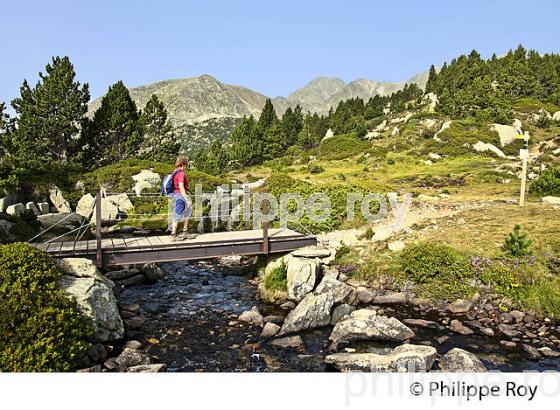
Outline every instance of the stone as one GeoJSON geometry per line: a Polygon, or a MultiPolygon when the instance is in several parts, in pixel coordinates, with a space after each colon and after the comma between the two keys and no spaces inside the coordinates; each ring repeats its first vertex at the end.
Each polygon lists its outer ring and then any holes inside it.
{"type": "Polygon", "coordinates": [[[145,275],[146,279],[151,283],[155,283],[159,280],[164,279],[165,275],[165,272],[155,263],[148,263],[141,266],[141,272],[145,275]]]}
{"type": "Polygon", "coordinates": [[[130,340],[125,343],[124,347],[127,348],[135,350],[137,350],[141,349],[142,345],[139,341],[134,340],[130,340]]]}
{"type": "Polygon", "coordinates": [[[145,279],[144,275],[140,274],[134,276],[116,281],[116,283],[120,286],[126,287],[138,285],[144,283],[145,279]]]}
{"type": "Polygon", "coordinates": [[[159,188],[161,182],[161,178],[159,174],[151,170],[141,170],[138,174],[131,176],[135,183],[133,189],[136,194],[140,194],[145,189],[159,188]]]}
{"type": "Polygon", "coordinates": [[[248,311],[243,312],[238,318],[240,321],[254,325],[260,326],[263,327],[264,325],[264,320],[257,307],[252,307],[252,309],[248,311]]]}
{"type": "Polygon", "coordinates": [[[285,316],[281,315],[269,315],[263,318],[263,319],[265,323],[271,322],[275,324],[281,325],[283,322],[285,318],[285,316]]]}
{"type": "Polygon", "coordinates": [[[140,274],[139,270],[135,268],[131,268],[129,269],[125,269],[107,272],[105,275],[107,278],[113,281],[117,281],[129,278],[140,274]]]}
{"type": "Polygon", "coordinates": [[[340,281],[325,276],[317,287],[315,293],[319,294],[327,292],[331,292],[334,298],[334,303],[337,304],[344,302],[349,295],[352,291],[352,288],[346,284],[340,281]]]}
{"type": "Polygon", "coordinates": [[[87,351],[87,355],[93,362],[97,363],[102,362],[107,358],[107,351],[103,345],[101,344],[92,344],[88,347],[87,351]]]}
{"type": "Polygon", "coordinates": [[[473,145],[473,149],[478,152],[483,152],[490,151],[497,155],[497,156],[501,158],[505,158],[506,157],[504,153],[498,148],[492,144],[488,143],[485,143],[481,141],[478,141],[477,143],[473,145]]]}
{"type": "Polygon", "coordinates": [[[376,304],[403,304],[407,302],[407,297],[406,293],[402,292],[387,292],[387,294],[374,296],[371,303],[376,304]]]}
{"type": "Polygon", "coordinates": [[[135,313],[139,312],[140,308],[140,305],[136,303],[132,304],[123,305],[121,310],[128,311],[134,313],[135,313]]]}
{"type": "Polygon", "coordinates": [[[325,258],[331,256],[331,251],[330,249],[318,246],[308,246],[306,247],[300,248],[292,252],[291,251],[291,255],[295,257],[312,258],[325,258]]]}
{"type": "Polygon", "coordinates": [[[552,348],[547,347],[543,347],[538,349],[540,353],[544,356],[548,358],[560,358],[560,352],[550,349],[552,348]]]}
{"type": "Polygon", "coordinates": [[[129,367],[126,371],[129,373],[155,373],[164,372],[167,370],[167,366],[164,364],[149,364],[145,365],[140,365],[129,367]]]}
{"type": "Polygon", "coordinates": [[[512,341],[502,340],[501,339],[500,344],[506,348],[513,349],[514,349],[517,347],[517,343],[512,341]]]}
{"type": "Polygon", "coordinates": [[[18,203],[7,206],[6,211],[7,214],[10,215],[15,216],[23,214],[26,210],[25,206],[21,203],[18,203]]]}
{"type": "Polygon", "coordinates": [[[76,228],[81,225],[83,221],[83,217],[81,215],[65,213],[49,213],[45,214],[37,215],[37,219],[41,225],[41,229],[47,229],[55,225],[57,225],[55,229],[59,228],[65,230],[71,230],[76,228]]]}
{"type": "Polygon", "coordinates": [[[116,206],[117,208],[120,213],[125,213],[125,214],[133,208],[133,205],[128,196],[125,192],[120,194],[112,195],[106,197],[106,200],[116,206]]]}
{"type": "Polygon", "coordinates": [[[42,214],[41,213],[36,205],[32,202],[28,202],[27,204],[26,202],[25,208],[29,211],[33,212],[33,214],[38,215],[42,214]]]}
{"type": "Polygon", "coordinates": [[[48,203],[46,202],[41,202],[37,204],[37,206],[40,212],[40,214],[45,214],[49,213],[50,209],[50,207],[48,203]]]}
{"type": "Polygon", "coordinates": [[[430,346],[404,344],[397,347],[387,354],[367,353],[337,353],[326,357],[325,362],[344,372],[354,371],[371,372],[387,371],[392,372],[422,372],[429,371],[435,362],[437,353],[436,349],[430,346]]]}
{"type": "Polygon", "coordinates": [[[514,326],[505,324],[500,324],[496,327],[501,333],[508,337],[517,337],[521,334],[520,333],[514,326]]]}
{"type": "Polygon", "coordinates": [[[295,335],[293,336],[289,336],[276,339],[268,343],[271,345],[276,347],[285,348],[296,348],[303,347],[304,345],[303,341],[299,335],[295,335]]]}
{"type": "Polygon", "coordinates": [[[326,140],[330,138],[334,137],[334,133],[330,127],[326,132],[323,138],[322,139],[322,140],[326,140]]]}
{"type": "Polygon", "coordinates": [[[287,316],[278,335],[282,335],[299,332],[303,330],[316,328],[328,325],[331,319],[330,314],[334,301],[333,293],[326,292],[318,295],[310,294],[305,297],[287,316]]]}
{"type": "MultiPolygon", "coordinates": [[[[111,202],[106,198],[101,198],[101,220],[116,220],[119,214],[119,210],[118,206],[111,202]]],[[[91,221],[96,221],[96,206],[94,206],[91,217],[91,221]]]]}
{"type": "Polygon", "coordinates": [[[504,147],[514,142],[518,134],[521,127],[517,128],[514,126],[505,125],[501,124],[493,124],[490,129],[498,133],[500,141],[500,146],[504,147]]]}
{"type": "Polygon", "coordinates": [[[407,319],[403,319],[403,323],[410,326],[414,326],[427,328],[434,329],[439,329],[442,327],[437,323],[432,321],[421,319],[405,318],[407,319]]]}
{"type": "Polygon", "coordinates": [[[76,213],[82,216],[87,219],[88,219],[92,216],[95,205],[95,197],[89,193],[82,196],[79,200],[76,206],[76,213]]]}
{"type": "Polygon", "coordinates": [[[546,196],[541,198],[541,201],[544,203],[556,205],[560,205],[560,197],[548,196],[546,196]]]}
{"type": "Polygon", "coordinates": [[[486,367],[478,357],[472,353],[459,348],[453,348],[441,357],[439,361],[439,368],[444,371],[451,372],[486,372],[488,371],[486,367]]]}
{"type": "Polygon", "coordinates": [[[415,335],[413,331],[397,319],[393,317],[377,316],[376,310],[368,309],[360,309],[352,312],[349,317],[341,319],[335,326],[329,338],[335,345],[341,341],[368,340],[379,340],[400,342],[411,338],[415,335]]]}
{"type": "Polygon", "coordinates": [[[513,321],[514,319],[517,323],[521,323],[523,320],[525,316],[525,313],[521,311],[515,310],[514,310],[509,313],[511,314],[513,321]]]}
{"type": "Polygon", "coordinates": [[[526,357],[530,360],[538,360],[541,358],[541,354],[538,349],[533,346],[527,344],[523,344],[522,347],[526,357]]]}
{"type": "Polygon", "coordinates": [[[91,278],[104,284],[110,288],[114,287],[114,282],[110,280],[100,273],[98,269],[92,260],[84,258],[64,258],[56,261],[57,265],[67,274],[76,278],[91,278]]]}
{"type": "Polygon", "coordinates": [[[302,300],[307,294],[313,291],[316,281],[319,268],[318,260],[312,260],[304,258],[291,257],[286,259],[287,289],[288,298],[298,302],[302,300]]]}
{"type": "Polygon", "coordinates": [[[0,194],[6,195],[4,197],[0,197],[0,213],[5,212],[8,206],[17,203],[18,199],[18,195],[17,195],[13,193],[2,190],[0,190],[0,194]]]}
{"type": "Polygon", "coordinates": [[[438,337],[435,339],[440,345],[445,343],[450,340],[450,337],[445,335],[443,336],[438,337]]]}
{"type": "Polygon", "coordinates": [[[450,330],[463,335],[469,335],[474,333],[474,331],[469,328],[465,326],[458,320],[455,319],[450,322],[450,330]]]}
{"type": "Polygon", "coordinates": [[[138,350],[127,348],[125,348],[121,354],[114,360],[118,366],[119,370],[125,370],[132,367],[137,366],[144,365],[148,365],[152,363],[151,357],[147,354],[138,350]]]}
{"type": "Polygon", "coordinates": [[[360,287],[357,287],[356,292],[357,301],[364,304],[368,304],[372,302],[375,296],[375,293],[369,289],[362,286],[358,286],[360,287]]]}
{"type": "Polygon", "coordinates": [[[3,240],[10,240],[12,234],[12,230],[15,225],[14,223],[1,219],[0,220],[0,244],[3,240]]]}
{"type": "Polygon", "coordinates": [[[72,210],[68,202],[64,198],[61,190],[54,184],[49,191],[49,198],[51,202],[55,208],[59,213],[71,213],[72,210]]]}
{"type": "Polygon", "coordinates": [[[455,314],[459,314],[468,312],[472,307],[474,302],[470,301],[461,299],[457,299],[453,304],[448,305],[448,311],[455,314]]]}
{"type": "Polygon", "coordinates": [[[400,241],[394,241],[388,243],[388,249],[393,252],[397,252],[402,251],[405,247],[405,246],[404,242],[400,241]]]}
{"type": "Polygon", "coordinates": [[[280,326],[274,323],[270,322],[269,322],[264,325],[264,326],[260,336],[262,338],[269,338],[275,336],[280,330],[280,326]]]}
{"type": "Polygon", "coordinates": [[[93,278],[78,278],[71,276],[63,276],[59,282],[59,287],[66,293],[76,299],[79,310],[86,316],[92,319],[94,331],[94,341],[103,342],[117,340],[123,337],[124,331],[123,323],[118,311],[116,300],[111,287],[93,278]]]}
{"type": "Polygon", "coordinates": [[[342,304],[340,305],[335,307],[333,310],[330,324],[334,326],[335,325],[344,317],[351,314],[355,309],[356,311],[356,307],[348,304],[342,304]]]}
{"type": "Polygon", "coordinates": [[[560,111],[556,111],[556,113],[555,111],[551,118],[553,121],[560,122],[560,111]]]}
{"type": "Polygon", "coordinates": [[[293,301],[285,301],[287,302],[283,302],[280,306],[281,309],[286,310],[290,310],[294,309],[296,305],[295,304],[293,301]]]}
{"type": "Polygon", "coordinates": [[[133,330],[142,328],[145,324],[147,320],[145,317],[141,316],[134,316],[124,320],[125,324],[127,325],[128,329],[133,329],[133,330]]]}

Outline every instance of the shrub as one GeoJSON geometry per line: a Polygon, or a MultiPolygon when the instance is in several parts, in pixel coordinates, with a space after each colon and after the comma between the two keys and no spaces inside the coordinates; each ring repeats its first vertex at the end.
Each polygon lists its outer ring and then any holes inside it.
{"type": "Polygon", "coordinates": [[[357,155],[366,151],[371,147],[370,142],[360,139],[354,133],[350,134],[338,135],[321,142],[318,148],[318,156],[324,159],[341,159],[357,155]]]}
{"type": "Polygon", "coordinates": [[[467,257],[450,246],[436,243],[423,242],[409,246],[403,250],[400,256],[400,265],[402,270],[407,276],[412,281],[419,284],[435,281],[442,283],[446,281],[457,281],[469,277],[471,272],[467,257]]]}
{"type": "Polygon", "coordinates": [[[510,255],[514,257],[521,257],[526,256],[531,254],[531,249],[532,241],[527,238],[527,233],[522,233],[520,224],[516,224],[513,231],[509,233],[505,240],[504,249],[505,253],[510,255]]]}
{"type": "Polygon", "coordinates": [[[45,253],[27,244],[17,243],[0,246],[0,331],[0,371],[66,371],[71,370],[76,359],[82,357],[88,346],[87,340],[92,336],[93,330],[90,321],[77,311],[75,301],[66,297],[65,293],[56,286],[62,274],[45,253]]]}
{"type": "Polygon", "coordinates": [[[541,173],[537,179],[531,183],[529,190],[530,193],[541,195],[560,195],[560,166],[548,169],[541,173]]]}
{"type": "Polygon", "coordinates": [[[321,166],[317,164],[310,163],[309,165],[308,163],[307,169],[310,174],[318,174],[324,172],[324,168],[321,166]]]}
{"type": "Polygon", "coordinates": [[[284,261],[279,266],[275,268],[265,277],[264,281],[264,285],[267,290],[272,291],[287,291],[287,270],[284,261]]]}

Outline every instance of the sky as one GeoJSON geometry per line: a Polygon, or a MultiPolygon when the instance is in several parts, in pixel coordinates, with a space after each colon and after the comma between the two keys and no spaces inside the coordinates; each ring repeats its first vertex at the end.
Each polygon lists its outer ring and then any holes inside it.
{"type": "Polygon", "coordinates": [[[73,63],[79,81],[89,83],[92,98],[102,95],[110,85],[119,80],[132,87],[169,79],[209,74],[224,82],[248,87],[271,97],[288,94],[318,76],[338,77],[346,81],[362,78],[381,81],[401,81],[476,48],[483,56],[504,53],[520,44],[542,52],[560,52],[558,17],[560,13],[560,1],[475,0],[371,1],[242,1],[138,0],[134,1],[4,0],[0,6],[0,101],[9,102],[18,95],[22,81],[27,78],[33,85],[53,55],[68,55],[73,63]]]}

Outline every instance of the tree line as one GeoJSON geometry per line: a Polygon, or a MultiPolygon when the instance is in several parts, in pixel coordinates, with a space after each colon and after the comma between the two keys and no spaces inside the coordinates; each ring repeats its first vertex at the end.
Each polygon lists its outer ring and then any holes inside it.
{"type": "Polygon", "coordinates": [[[426,91],[437,93],[439,101],[437,107],[438,111],[455,118],[477,117],[482,120],[491,120],[506,123],[512,119],[511,108],[515,101],[521,98],[531,97],[540,101],[560,104],[560,54],[547,54],[541,55],[535,50],[528,51],[521,45],[515,50],[510,50],[503,58],[495,55],[485,61],[475,49],[468,55],[462,55],[443,65],[439,72],[431,65],[426,91]]]}
{"type": "Polygon", "coordinates": [[[89,86],[76,80],[76,73],[68,57],[55,57],[46,65],[44,73],[39,73],[39,79],[33,88],[25,79],[20,89],[20,96],[10,102],[16,115],[13,119],[8,116],[5,103],[0,103],[0,187],[16,188],[18,181],[32,170],[49,172],[53,165],[73,164],[86,169],[133,157],[168,161],[179,149],[171,130],[166,109],[156,95],[152,95],[142,110],[138,110],[122,80],[111,86],[91,118],[87,115],[90,98],[89,86]]]}

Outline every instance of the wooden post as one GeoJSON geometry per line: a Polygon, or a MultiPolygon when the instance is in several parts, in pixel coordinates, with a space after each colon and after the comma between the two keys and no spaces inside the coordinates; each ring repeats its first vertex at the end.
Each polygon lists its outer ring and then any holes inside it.
{"type": "Polygon", "coordinates": [[[522,166],[521,181],[520,194],[519,205],[523,207],[525,202],[526,182],[527,175],[528,155],[528,148],[529,134],[526,130],[523,137],[523,147],[520,151],[520,155],[522,160],[522,166]]]}
{"type": "Polygon", "coordinates": [[[101,229],[102,229],[101,222],[102,209],[101,208],[102,204],[101,197],[101,192],[99,189],[96,194],[95,204],[95,209],[96,213],[95,218],[95,225],[96,247],[96,264],[98,268],[103,268],[102,246],[101,229]]]}
{"type": "Polygon", "coordinates": [[[263,218],[262,222],[263,236],[263,254],[268,254],[269,252],[269,238],[268,234],[269,220],[269,200],[270,199],[266,198],[263,201],[263,218]]]}
{"type": "Polygon", "coordinates": [[[250,203],[250,190],[248,186],[244,185],[243,189],[244,193],[244,200],[243,205],[244,209],[243,220],[244,218],[245,229],[248,230],[250,229],[250,218],[251,214],[250,203]]]}

